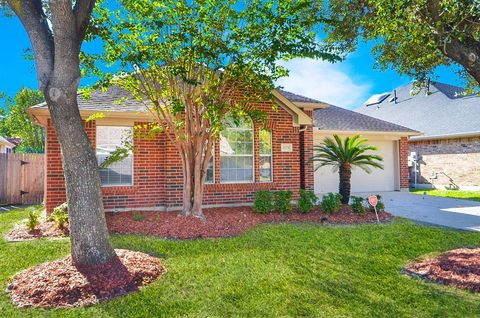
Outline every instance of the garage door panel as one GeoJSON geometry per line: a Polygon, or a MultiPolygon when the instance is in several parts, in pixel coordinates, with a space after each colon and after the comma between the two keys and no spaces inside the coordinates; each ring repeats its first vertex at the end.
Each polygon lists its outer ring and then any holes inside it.
{"type": "MultiPolygon", "coordinates": [[[[352,170],[351,189],[352,192],[369,192],[392,191],[396,190],[396,167],[397,163],[396,156],[396,142],[389,140],[369,140],[369,144],[377,146],[378,150],[372,153],[379,155],[383,158],[384,170],[373,168],[370,174],[357,167],[352,170]]],[[[314,181],[316,193],[338,192],[339,179],[338,172],[334,172],[331,167],[321,167],[315,171],[314,181]]],[[[320,142],[322,138],[316,137],[315,143],[320,142]]]]}

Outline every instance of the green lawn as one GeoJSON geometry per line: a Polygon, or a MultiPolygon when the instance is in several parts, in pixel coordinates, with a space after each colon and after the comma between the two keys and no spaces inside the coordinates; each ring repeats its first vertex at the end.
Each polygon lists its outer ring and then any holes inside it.
{"type": "Polygon", "coordinates": [[[411,189],[410,192],[417,194],[422,194],[426,193],[427,195],[445,197],[463,199],[471,200],[476,201],[480,201],[480,191],[472,191],[452,190],[448,190],[426,189],[411,189]]]}
{"type": "MultiPolygon", "coordinates": [[[[7,243],[0,237],[0,317],[138,317],[159,316],[218,317],[246,316],[265,317],[291,316],[366,317],[477,317],[480,312],[480,295],[428,283],[402,275],[399,270],[407,261],[428,253],[434,253],[465,245],[480,245],[480,234],[420,226],[404,220],[397,220],[391,224],[336,227],[302,224],[262,225],[237,238],[173,241],[137,236],[116,235],[111,238],[115,247],[138,250],[156,255],[164,259],[168,272],[158,281],[137,293],[98,305],[81,309],[44,310],[14,308],[4,290],[10,278],[19,270],[65,256],[69,250],[69,239],[52,241],[44,240],[32,242],[7,243]]],[[[25,210],[0,213],[0,232],[2,236],[19,220],[25,217],[25,210]]]]}

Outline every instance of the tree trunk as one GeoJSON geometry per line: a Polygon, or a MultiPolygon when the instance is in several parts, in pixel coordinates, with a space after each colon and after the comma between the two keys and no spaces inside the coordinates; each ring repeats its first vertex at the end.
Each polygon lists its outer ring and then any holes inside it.
{"type": "Polygon", "coordinates": [[[84,129],[77,103],[77,94],[78,80],[72,78],[76,72],[70,72],[66,69],[53,77],[44,92],[53,123],[61,148],[68,203],[71,247],[71,252],[74,263],[80,265],[88,265],[105,263],[115,257],[115,253],[109,242],[106,221],[103,206],[100,184],[100,179],[97,160],[91,144],[84,129]]]}
{"type": "MultiPolygon", "coordinates": [[[[47,94],[47,102],[61,147],[69,213],[70,236],[72,247],[72,257],[75,264],[87,265],[104,263],[109,261],[116,255],[108,240],[108,231],[103,206],[97,160],[89,140],[85,132],[76,101],[76,86],[63,90],[66,94],[55,101],[47,94]]],[[[51,91],[53,87],[49,86],[51,91]]]]}
{"type": "Polygon", "coordinates": [[[203,203],[203,194],[207,168],[209,160],[211,159],[211,143],[205,145],[206,141],[199,137],[198,140],[189,145],[182,151],[181,155],[183,163],[184,171],[183,205],[182,215],[187,216],[193,216],[205,220],[202,207],[203,203]]]}
{"type": "Polygon", "coordinates": [[[341,201],[344,205],[349,203],[351,187],[351,165],[347,163],[345,163],[339,166],[339,192],[342,197],[341,201]]]}

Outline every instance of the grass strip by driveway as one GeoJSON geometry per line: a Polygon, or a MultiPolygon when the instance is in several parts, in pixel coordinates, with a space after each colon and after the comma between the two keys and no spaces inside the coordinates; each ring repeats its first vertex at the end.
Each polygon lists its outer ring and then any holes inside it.
{"type": "Polygon", "coordinates": [[[463,199],[475,201],[479,201],[480,203],[480,191],[475,191],[453,190],[449,190],[427,189],[410,189],[410,192],[416,194],[424,194],[434,196],[453,198],[459,199],[463,199]]]}
{"type": "MultiPolygon", "coordinates": [[[[476,317],[480,311],[480,295],[428,283],[399,274],[402,267],[406,262],[428,253],[436,253],[464,245],[480,245],[480,233],[464,232],[418,225],[399,219],[390,224],[351,226],[326,226],[307,224],[262,225],[236,238],[172,241],[133,235],[116,235],[111,238],[115,247],[146,252],[163,258],[168,271],[161,279],[139,292],[111,301],[85,308],[49,310],[15,308],[4,290],[13,274],[24,268],[65,256],[69,251],[69,239],[7,243],[0,237],[0,316],[5,317],[203,317],[276,317],[280,316],[379,317],[476,317]]],[[[14,224],[26,216],[23,209],[0,214],[0,233],[2,237],[14,224]]]]}

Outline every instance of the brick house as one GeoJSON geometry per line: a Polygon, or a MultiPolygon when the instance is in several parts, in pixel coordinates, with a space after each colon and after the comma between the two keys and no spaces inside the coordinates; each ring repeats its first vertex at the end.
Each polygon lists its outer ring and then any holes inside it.
{"type": "MultiPolygon", "coordinates": [[[[272,101],[257,102],[256,107],[268,113],[267,123],[262,127],[248,120],[234,126],[230,125],[222,133],[220,141],[215,144],[215,152],[208,170],[204,196],[204,207],[245,205],[252,203],[255,192],[262,189],[275,190],[292,190],[295,198],[300,188],[316,190],[313,163],[309,160],[313,154],[314,135],[323,130],[314,127],[315,121],[311,118],[331,106],[309,98],[278,90],[274,92],[274,103],[278,106],[276,111],[272,111],[272,101]]],[[[125,91],[117,87],[111,87],[106,92],[94,91],[88,101],[79,95],[78,102],[81,115],[84,119],[101,111],[105,116],[85,123],[85,129],[97,154],[99,162],[105,160],[109,153],[121,144],[123,138],[133,138],[134,150],[129,157],[100,171],[104,201],[106,211],[128,211],[137,209],[155,211],[176,210],[181,206],[183,179],[180,157],[172,143],[163,134],[153,137],[132,135],[133,127],[150,123],[152,119],[142,103],[135,100],[125,91]],[[122,106],[116,102],[123,98],[122,106]]],[[[27,110],[31,117],[46,129],[46,161],[45,204],[48,212],[66,200],[60,147],[45,104],[39,104],[27,110]]],[[[401,151],[396,153],[398,188],[408,186],[408,180],[400,178],[401,172],[407,169],[407,152],[401,151]]],[[[395,135],[396,140],[406,142],[406,137],[413,131],[391,124],[390,129],[399,128],[395,135]]],[[[371,121],[382,122],[371,117],[371,121]]]]}
{"type": "Polygon", "coordinates": [[[409,137],[410,168],[410,179],[413,185],[422,188],[442,188],[476,190],[480,190],[480,97],[476,95],[467,95],[462,88],[442,83],[431,81],[427,87],[414,94],[412,84],[405,85],[394,90],[377,96],[377,100],[372,100],[356,110],[360,113],[409,127],[421,132],[422,135],[409,137]]]}

